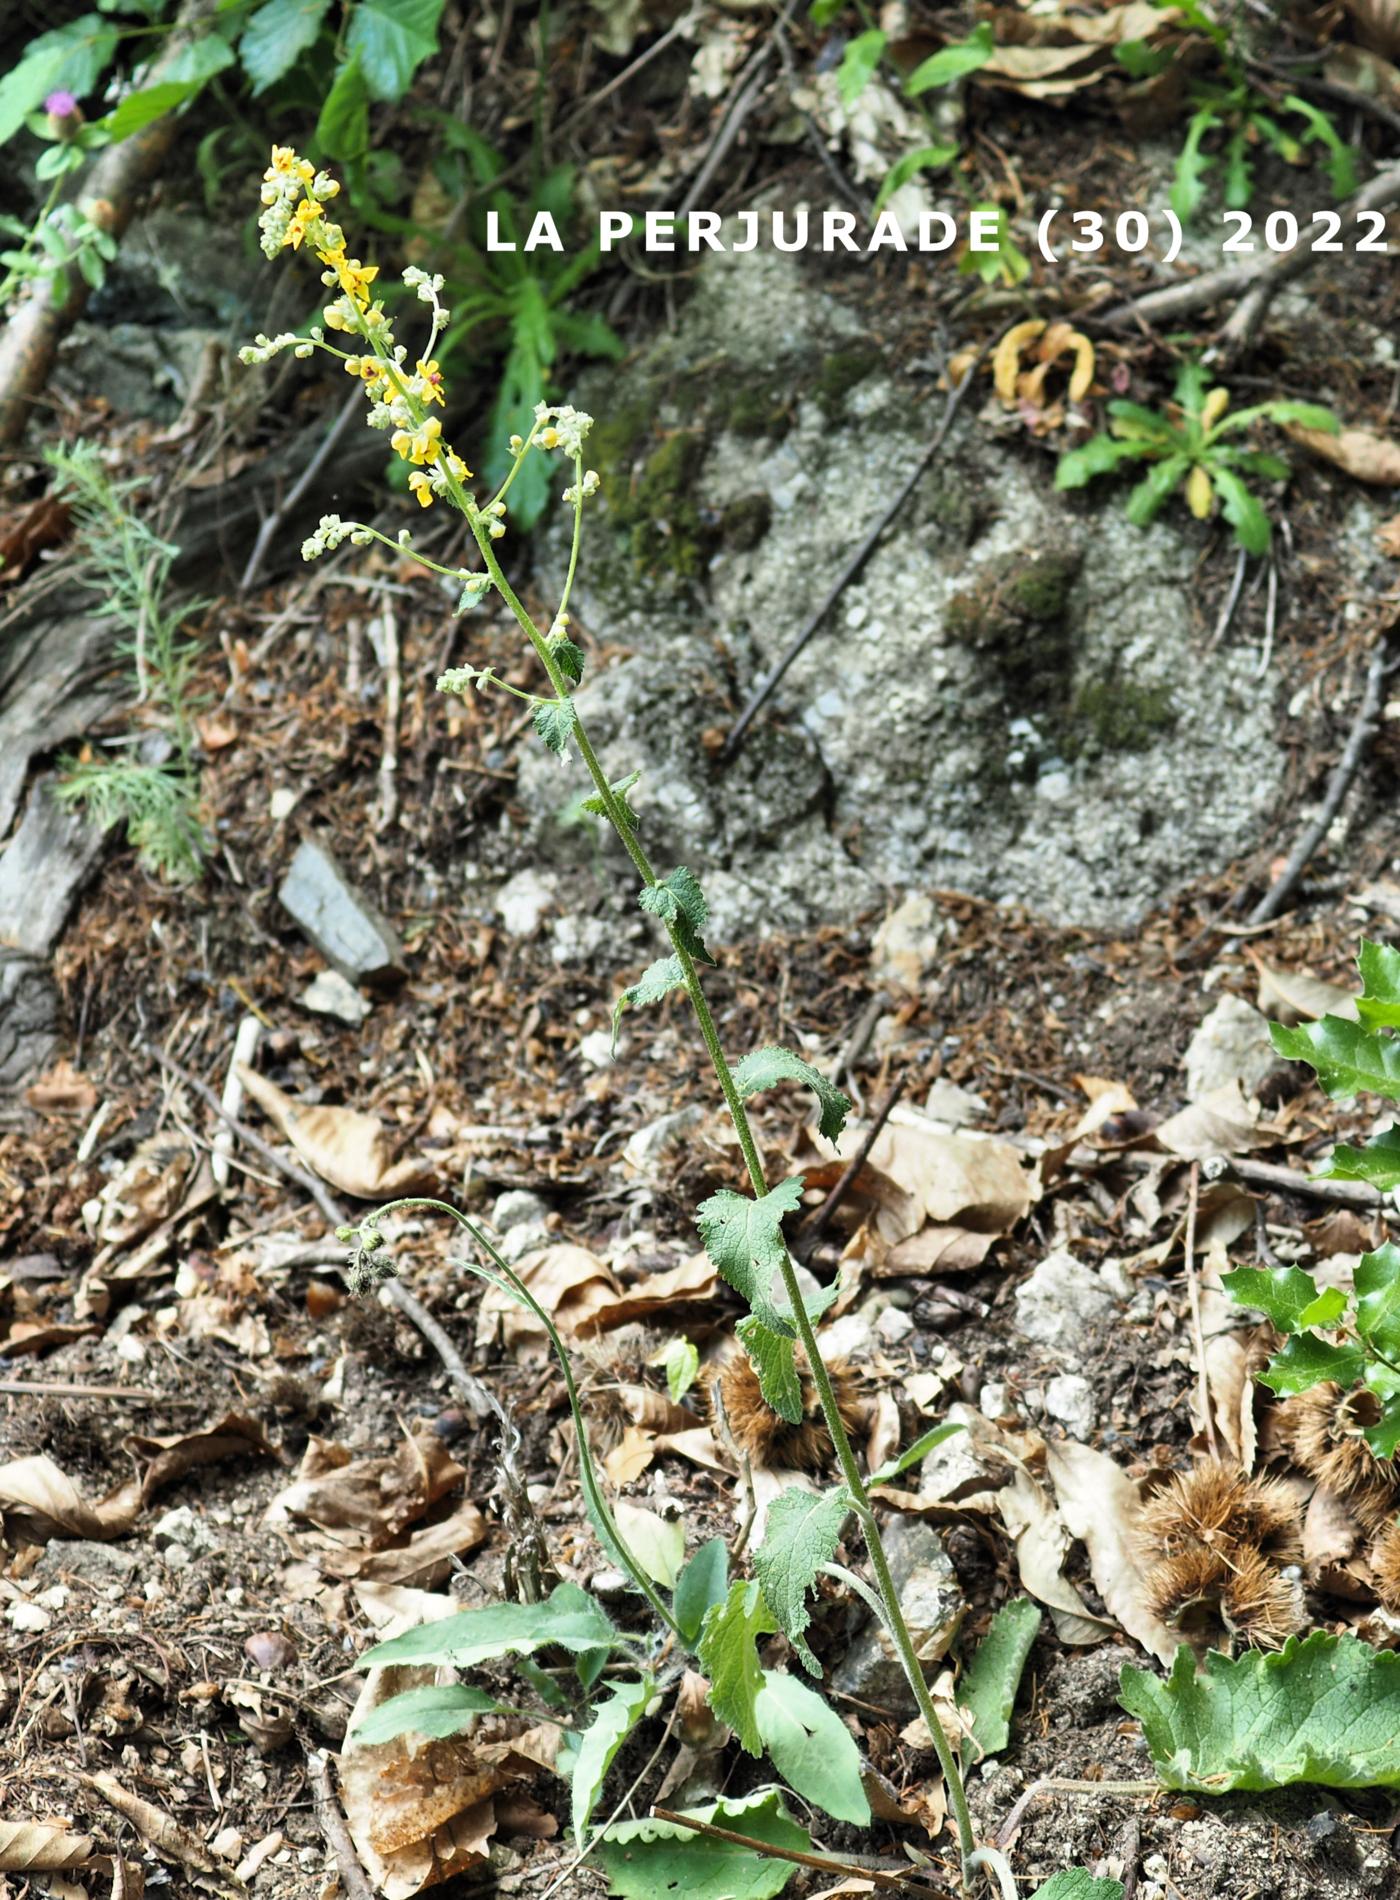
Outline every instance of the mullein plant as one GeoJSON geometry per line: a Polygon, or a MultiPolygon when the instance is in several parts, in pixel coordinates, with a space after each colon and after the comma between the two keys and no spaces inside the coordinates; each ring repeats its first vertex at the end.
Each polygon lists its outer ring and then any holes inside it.
{"type": "MultiPolygon", "coordinates": [[[[607,1856],[617,1830],[589,1829],[592,1807],[616,1751],[692,1656],[709,1679],[709,1704],[751,1755],[766,1755],[799,1792],[847,1822],[870,1821],[853,1740],[833,1710],[795,1677],[762,1668],[757,1639],[781,1629],[809,1675],[821,1674],[807,1640],[811,1590],[832,1574],[878,1614],[925,1722],[948,1788],[965,1891],[990,1877],[1004,1895],[1017,1891],[1003,1856],[977,1844],[961,1774],[903,1616],[869,1490],[895,1466],[864,1477],[852,1445],[839,1379],[824,1361],[813,1323],[835,1298],[835,1286],[804,1293],[783,1234],[783,1219],[800,1205],[802,1178],[769,1183],[745,1106],[754,1093],[794,1080],[815,1092],[822,1136],[835,1142],[851,1104],[817,1069],[789,1049],[765,1046],[731,1064],[702,984],[701,969],[716,962],[706,946],[707,902],[692,870],[654,868],[630,794],[639,773],[613,783],[603,769],[574,699],[586,655],[571,636],[568,605],[579,562],[584,506],[600,485],[584,454],[592,418],[570,406],[538,405],[527,437],[511,437],[509,467],[496,493],[478,501],[469,467],[443,435],[444,380],[433,352],[451,317],[440,301],[443,278],[410,267],[402,281],[431,312],[421,355],[400,343],[377,289],[378,268],[349,255],[344,234],[328,213],[339,185],[289,148],[276,147],[264,179],[260,225],[266,255],[305,249],[317,260],[331,299],[305,335],[260,336],[240,356],[251,365],[285,352],[333,355],[364,388],[369,426],[386,432],[421,509],[447,504],[464,518],[482,562],[478,571],[443,566],[418,553],[407,527],[393,539],[364,523],[326,514],[302,547],[307,560],[343,544],[383,543],[460,587],[460,613],[494,589],[516,621],[549,689],[532,695],[471,664],[441,675],[439,691],[504,690],[529,701],[538,738],[562,759],[573,748],[593,785],[584,807],[610,822],[639,880],[638,903],[664,931],[669,949],[619,998],[615,1014],[684,991],[737,1135],[747,1191],[720,1190],[698,1208],[698,1227],[716,1268],[750,1306],[737,1328],[767,1406],[793,1428],[805,1428],[813,1390],[841,1479],[824,1494],[793,1488],[774,1501],[750,1579],[731,1579],[722,1539],[702,1546],[668,1583],[664,1565],[629,1546],[597,1475],[568,1357],[552,1321],[480,1227],[444,1201],[398,1200],[339,1237],[351,1244],[351,1283],[362,1293],[392,1272],[382,1222],[398,1210],[435,1209],[461,1225],[482,1257],[468,1267],[533,1311],[558,1355],[577,1433],[583,1499],[604,1552],[627,1572],[660,1625],[651,1649],[618,1632],[599,1634],[601,1607],[568,1583],[532,1611],[530,1644],[574,1645],[592,1716],[573,1755],[574,1824],[580,1846],[607,1856]],[[497,558],[512,487],[529,455],[559,455],[572,473],[562,497],[572,512],[572,543],[559,611],[542,627],[528,614],[497,558]],[[864,1540],[875,1587],[834,1561],[851,1518],[864,1540]],[[598,1674],[607,1653],[633,1680],[598,1674]]],[[[464,1612],[370,1651],[361,1663],[470,1661],[522,1652],[520,1632],[491,1634],[509,1606],[464,1612]]],[[[375,1713],[372,1738],[423,1724],[467,1726],[490,1698],[464,1683],[452,1691],[415,1692],[375,1713]]],[[[903,1454],[901,1470],[955,1427],[940,1427],[903,1454]]],[[[659,1839],[652,1822],[647,1841],[628,1839],[628,1863],[659,1839]]]]}

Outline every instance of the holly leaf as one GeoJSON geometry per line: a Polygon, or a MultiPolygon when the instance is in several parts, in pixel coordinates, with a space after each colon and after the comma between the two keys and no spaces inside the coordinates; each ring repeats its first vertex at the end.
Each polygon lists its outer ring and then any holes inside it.
{"type": "Polygon", "coordinates": [[[804,1636],[811,1617],[806,1598],[823,1566],[831,1560],[851,1505],[850,1493],[842,1486],[818,1495],[794,1486],[783,1491],[769,1506],[763,1543],[754,1553],[753,1565],[767,1603],[809,1674],[820,1677],[821,1669],[804,1636]]]}
{"type": "Polygon", "coordinates": [[[789,1423],[798,1423],[804,1418],[800,1384],[796,1369],[794,1340],[787,1335],[773,1332],[756,1316],[751,1314],[740,1320],[736,1327],[736,1334],[748,1355],[758,1377],[763,1398],[773,1411],[789,1423]]]}
{"type": "Polygon", "coordinates": [[[852,1105],[848,1097],[813,1065],[785,1047],[774,1045],[752,1051],[734,1069],[734,1081],[744,1099],[789,1080],[801,1082],[817,1096],[820,1110],[819,1127],[822,1137],[834,1143],[838,1140],[852,1105]]]}
{"type": "Polygon", "coordinates": [[[1190,1647],[1178,1649],[1171,1675],[1164,1680],[1130,1665],[1120,1672],[1120,1701],[1140,1722],[1160,1780],[1166,1787],[1219,1794],[1235,1790],[1262,1791],[1299,1783],[1340,1788],[1400,1785],[1400,1652],[1378,1651],[1356,1638],[1317,1630],[1303,1640],[1291,1636],[1279,1652],[1248,1650],[1232,1660],[1217,1652],[1208,1653],[1200,1676],[1190,1647]]]}
{"type": "Polygon", "coordinates": [[[872,1813],[862,1784],[859,1753],[850,1733],[833,1709],[802,1682],[790,1675],[764,1671],[755,1707],[757,1724],[771,1761],[795,1791],[834,1818],[867,1827],[872,1813]]]}
{"type": "Polygon", "coordinates": [[[708,924],[708,906],[698,881],[687,867],[679,866],[657,883],[643,888],[638,899],[641,908],[661,918],[673,928],[681,947],[699,962],[713,965],[715,960],[705,947],[703,936],[708,924]]]}
{"type": "Polygon", "coordinates": [[[754,1314],[772,1332],[792,1338],[795,1334],[794,1322],[779,1310],[772,1296],[772,1281],[786,1259],[787,1248],[782,1229],[783,1216],[799,1207],[804,1183],[800,1175],[782,1182],[756,1199],[725,1189],[710,1197],[697,1208],[697,1222],[707,1253],[722,1276],[744,1298],[754,1314]]]}
{"type": "Polygon", "coordinates": [[[501,1603],[474,1608],[410,1630],[363,1653],[352,1666],[361,1669],[403,1664],[446,1663],[463,1669],[505,1655],[528,1655],[552,1643],[576,1654],[611,1649],[623,1640],[600,1604],[581,1587],[567,1582],[559,1584],[544,1602],[533,1604],[501,1603]]]}
{"type": "Polygon", "coordinates": [[[612,1015],[612,1054],[616,1055],[621,1019],[627,1008],[648,1005],[659,1001],[676,989],[684,987],[685,973],[680,961],[675,956],[658,960],[648,967],[639,980],[622,991],[615,1002],[612,1015]]]}
{"type": "Polygon", "coordinates": [[[1367,1091],[1400,1101],[1400,1040],[1369,1032],[1361,1023],[1330,1015],[1289,1028],[1273,1022],[1268,1026],[1275,1049],[1287,1059],[1303,1062],[1315,1068],[1319,1083],[1332,1098],[1350,1098],[1367,1091]]]}
{"type": "Polygon", "coordinates": [[[583,1847],[585,1830],[613,1759],[643,1716],[654,1687],[650,1676],[644,1674],[639,1681],[619,1684],[597,1708],[594,1720],[579,1738],[571,1775],[571,1818],[576,1844],[583,1847]]]}
{"type": "Polygon", "coordinates": [[[1370,1027],[1400,1027],[1400,950],[1373,940],[1362,940],[1357,961],[1364,991],[1356,1001],[1360,1021],[1370,1027]]]}
{"type": "Polygon", "coordinates": [[[1007,1746],[1010,1734],[1010,1719],[1024,1667],[1041,1625],[1041,1612],[1029,1598],[1021,1597],[1007,1602],[995,1615],[957,1689],[958,1704],[972,1716],[972,1733],[963,1747],[964,1766],[1001,1751],[1007,1746]]]}
{"type": "Polygon", "coordinates": [[[561,699],[538,701],[534,707],[533,722],[537,733],[551,750],[562,757],[566,750],[568,741],[578,724],[576,708],[571,697],[561,699]]]}
{"type": "Polygon", "coordinates": [[[329,0],[268,0],[251,17],[239,42],[238,55],[255,97],[288,73],[300,55],[315,42],[329,8],[329,0]]]}
{"type": "Polygon", "coordinates": [[[1366,1181],[1384,1193],[1400,1185],[1400,1126],[1391,1126],[1372,1138],[1361,1148],[1338,1143],[1324,1168],[1318,1169],[1318,1178],[1366,1181]]]}
{"type": "MultiPolygon", "coordinates": [[[[761,1857],[749,1846],[705,1836],[677,1824],[648,1819],[612,1824],[595,1850],[616,1900],[658,1900],[684,1894],[686,1900],[775,1900],[798,1870],[792,1862],[761,1857]]],[[[682,1812],[694,1819],[769,1846],[799,1853],[812,1852],[811,1835],[793,1820],[778,1789],[771,1788],[740,1798],[731,1798],[682,1812]]]]}
{"type": "Polygon", "coordinates": [[[700,1664],[710,1681],[709,1706],[733,1731],[745,1751],[757,1758],[764,1750],[756,1713],[756,1703],[764,1676],[755,1646],[758,1636],[773,1633],[777,1627],[757,1581],[734,1580],[725,1601],[710,1608],[704,1618],[698,1648],[700,1664]]]}
{"type": "Polygon", "coordinates": [[[1375,1251],[1364,1254],[1355,1269],[1353,1279],[1356,1296],[1356,1331],[1375,1356],[1383,1360],[1400,1359],[1400,1247],[1387,1241],[1375,1251]]]}
{"type": "Polygon", "coordinates": [[[1348,1388],[1361,1378],[1364,1365],[1364,1354],[1359,1346],[1330,1344],[1308,1330],[1291,1336],[1283,1348],[1258,1375],[1259,1380],[1277,1393],[1292,1395],[1306,1391],[1319,1384],[1331,1381],[1348,1388]]]}
{"type": "Polygon", "coordinates": [[[346,44],[352,55],[358,53],[370,95],[377,100],[393,102],[403,97],[419,65],[437,50],[437,28],[445,0],[359,0],[352,10],[346,44]]]}
{"type": "Polygon", "coordinates": [[[500,1706],[494,1697],[479,1689],[461,1683],[423,1687],[390,1697],[375,1706],[348,1734],[349,1742],[366,1745],[387,1742],[409,1733],[432,1739],[447,1738],[469,1729],[479,1714],[497,1711],[500,1706]]]}
{"type": "Polygon", "coordinates": [[[1236,1303],[1263,1312],[1281,1333],[1293,1334],[1305,1326],[1322,1322],[1302,1318],[1319,1301],[1319,1290],[1314,1278],[1295,1265],[1271,1269],[1240,1268],[1221,1276],[1221,1284],[1236,1303]]]}
{"type": "Polygon", "coordinates": [[[691,1644],[698,1638],[707,1611],[726,1600],[728,1585],[728,1550],[723,1537],[714,1537],[701,1546],[688,1561],[677,1580],[672,1602],[673,1612],[685,1640],[691,1644]]]}
{"type": "MultiPolygon", "coordinates": [[[[1393,1457],[1400,1442],[1400,1394],[1392,1394],[1384,1403],[1380,1420],[1365,1430],[1364,1435],[1370,1448],[1378,1458],[1387,1459],[1393,1457]]],[[[1367,1367],[1367,1382],[1373,1391],[1379,1387],[1381,1373],[1389,1373],[1389,1368],[1367,1367]]]]}

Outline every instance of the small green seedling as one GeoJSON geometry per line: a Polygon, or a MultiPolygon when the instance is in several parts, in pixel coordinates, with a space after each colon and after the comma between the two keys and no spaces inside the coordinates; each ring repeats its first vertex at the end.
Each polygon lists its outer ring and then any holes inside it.
{"type": "Polygon", "coordinates": [[[1335,434],[1339,426],[1335,415],[1320,405],[1287,400],[1264,402],[1228,414],[1230,393],[1222,386],[1207,387],[1207,371],[1196,361],[1181,365],[1171,403],[1161,412],[1121,399],[1107,403],[1111,428],[1061,456],[1056,473],[1056,488],[1077,489],[1127,463],[1149,463],[1151,468],[1128,497],[1126,517],[1137,526],[1149,526],[1173,492],[1181,487],[1191,511],[1199,520],[1208,517],[1218,501],[1238,545],[1252,555],[1267,553],[1272,539],[1268,513],[1242,477],[1284,481],[1291,470],[1279,455],[1244,447],[1239,439],[1258,422],[1287,423],[1335,434]]]}

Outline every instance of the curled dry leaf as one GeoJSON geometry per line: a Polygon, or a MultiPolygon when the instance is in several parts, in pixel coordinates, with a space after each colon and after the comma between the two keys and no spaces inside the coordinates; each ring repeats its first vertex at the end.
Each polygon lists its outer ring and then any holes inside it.
{"type": "Polygon", "coordinates": [[[37,1112],[56,1115],[73,1114],[90,1114],[97,1106],[97,1092],[90,1080],[75,1069],[66,1056],[25,1090],[24,1098],[26,1105],[37,1112]]]}
{"type": "MultiPolygon", "coordinates": [[[[515,1269],[541,1307],[550,1314],[557,1328],[565,1335],[577,1334],[599,1309],[618,1298],[619,1290],[607,1263],[587,1249],[566,1241],[545,1246],[516,1263],[515,1269]]],[[[546,1333],[534,1315],[494,1285],[486,1285],[481,1296],[476,1334],[479,1342],[498,1335],[520,1360],[543,1360],[550,1352],[546,1333]]]]}
{"type": "Polygon", "coordinates": [[[656,1313],[710,1299],[716,1291],[717,1274],[707,1255],[702,1252],[694,1255],[668,1271],[652,1274],[611,1298],[604,1299],[582,1319],[575,1323],[574,1329],[580,1336],[589,1336],[647,1319],[656,1313]]]}
{"type": "Polygon", "coordinates": [[[1283,429],[1293,440],[1313,453],[1333,463],[1352,478],[1368,484],[1388,486],[1400,485],[1400,443],[1365,429],[1343,429],[1335,435],[1293,424],[1286,424],[1283,429]]]}
{"type": "Polygon", "coordinates": [[[1377,543],[1382,553],[1391,558],[1400,559],[1400,514],[1381,525],[1377,532],[1377,543]]]}
{"type": "Polygon", "coordinates": [[[205,1846],[200,1838],[174,1820],[160,1808],[127,1790],[111,1775],[105,1772],[93,1774],[70,1770],[77,1780],[100,1796],[115,1810],[131,1822],[148,1845],[162,1858],[175,1861],[202,1874],[219,1877],[221,1886],[226,1890],[233,1888],[226,1867],[205,1846]]]}
{"type": "Polygon", "coordinates": [[[1244,1153],[1257,1144],[1258,1106],[1246,1101],[1237,1081],[1232,1081],[1210,1091],[1157,1126],[1153,1136],[1160,1147],[1184,1160],[1201,1160],[1244,1153]]]}
{"type": "Polygon", "coordinates": [[[309,1167],[327,1183],[358,1199],[376,1200],[428,1190],[435,1182],[431,1164],[419,1158],[394,1159],[391,1136],[377,1118],[345,1106],[303,1105],[244,1064],[237,1064],[237,1073],[248,1095],[256,1101],[309,1167]]]}
{"type": "Polygon", "coordinates": [[[1122,1628],[1166,1667],[1170,1667],[1181,1640],[1149,1607],[1133,1540],[1142,1508],[1137,1488],[1115,1462],[1105,1454],[1070,1440],[1047,1445],[1048,1468],[1065,1525],[1086,1547],[1095,1588],[1122,1628]]]}
{"type": "Polygon", "coordinates": [[[1357,998],[1354,990],[1324,981],[1305,972],[1277,969],[1255,957],[1254,962],[1258,980],[1257,1007],[1261,1012],[1290,1026],[1329,1014],[1357,1021],[1357,998]]]}
{"type": "Polygon", "coordinates": [[[1400,0],[1343,0],[1346,11],[1351,17],[1362,46],[1388,58],[1400,57],[1400,0]]]}
{"type": "Polygon", "coordinates": [[[37,1822],[28,1820],[8,1821],[0,1819],[0,1872],[25,1874],[67,1870],[81,1865],[91,1857],[94,1843],[91,1836],[73,1832],[66,1824],[37,1822]]]}
{"type": "Polygon", "coordinates": [[[1021,1463],[1016,1460],[1010,1481],[996,1495],[998,1510],[1015,1547],[1019,1577],[1027,1592],[1050,1611],[1061,1641],[1070,1646],[1090,1646],[1112,1633],[1112,1626],[1092,1614],[1074,1586],[1062,1573],[1070,1542],[1068,1528],[1052,1502],[1021,1463]]]}

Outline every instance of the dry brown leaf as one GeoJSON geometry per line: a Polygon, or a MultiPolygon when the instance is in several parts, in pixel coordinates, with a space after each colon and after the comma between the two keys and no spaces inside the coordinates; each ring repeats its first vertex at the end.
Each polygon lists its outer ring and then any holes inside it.
{"type": "Polygon", "coordinates": [[[1203,1160],[1246,1152],[1257,1143],[1256,1128],[1258,1109],[1246,1101],[1236,1080],[1210,1091],[1157,1126],[1153,1133],[1157,1145],[1183,1160],[1203,1160]]]}
{"type": "Polygon", "coordinates": [[[195,1153],[188,1145],[164,1135],[142,1144],[99,1194],[95,1236],[106,1252],[130,1246],[172,1216],[184,1201],[195,1153]]]}
{"type": "Polygon", "coordinates": [[[1363,46],[1387,57],[1400,56],[1400,0],[1343,0],[1344,7],[1353,20],[1358,38],[1363,46]]]}
{"type": "Polygon", "coordinates": [[[300,1104],[273,1083],[241,1063],[236,1071],[248,1095],[255,1100],[311,1169],[332,1186],[359,1199],[377,1200],[429,1189],[436,1179],[432,1165],[420,1158],[394,1159],[391,1136],[377,1118],[348,1107],[300,1104]]]}
{"type": "MultiPolygon", "coordinates": [[[[576,1334],[601,1306],[617,1299],[619,1290],[607,1263],[585,1248],[566,1241],[545,1246],[514,1264],[516,1272],[562,1333],[576,1334]]],[[[544,1360],[549,1350],[546,1332],[533,1315],[505,1292],[490,1283],[482,1291],[478,1313],[477,1331],[479,1340],[491,1339],[498,1324],[502,1342],[523,1360],[544,1360]]]]}
{"type": "Polygon", "coordinates": [[[442,1582],[451,1574],[452,1560],[475,1548],[486,1537],[487,1523],[475,1504],[464,1500],[448,1517],[416,1527],[399,1546],[362,1553],[327,1551],[317,1554],[318,1566],[329,1575],[394,1585],[426,1587],[442,1582]]]}
{"type": "Polygon", "coordinates": [[[1285,431],[1294,441],[1320,457],[1333,463],[1352,478],[1369,484],[1389,486],[1400,485],[1400,443],[1366,429],[1343,429],[1335,435],[1293,424],[1285,424],[1285,431]]]}
{"type": "Polygon", "coordinates": [[[1382,553],[1391,558],[1400,559],[1400,514],[1381,525],[1377,532],[1377,543],[1382,553]]]}
{"type": "Polygon", "coordinates": [[[901,1277],[916,1273],[947,1273],[972,1271],[981,1265],[999,1237],[995,1234],[974,1232],[960,1226],[934,1225],[925,1227],[888,1250],[879,1265],[876,1277],[901,1277]]]}
{"type": "Polygon", "coordinates": [[[1124,1471],[1107,1455],[1071,1440],[1047,1444],[1048,1469],[1065,1526],[1086,1545],[1093,1582],[1106,1606],[1124,1630],[1166,1667],[1171,1666],[1181,1639],[1156,1616],[1145,1599],[1142,1571],[1134,1551],[1133,1538],[1142,1507],[1138,1491],[1124,1471]]]}
{"type": "Polygon", "coordinates": [[[733,1473],[733,1462],[726,1459],[708,1426],[699,1426],[686,1430],[660,1434],[656,1437],[655,1447],[658,1452],[670,1452],[696,1465],[727,1476],[733,1473]]]}
{"type": "Polygon", "coordinates": [[[1306,972],[1276,969],[1255,957],[1254,961],[1258,982],[1257,1007],[1262,1013],[1276,1018],[1288,1026],[1330,1014],[1357,1021],[1357,1005],[1355,991],[1319,979],[1306,972]]]}
{"type": "Polygon", "coordinates": [[[0,1344],[0,1356],[12,1358],[38,1354],[93,1335],[102,1329],[95,1326],[37,1322],[24,1320],[14,1322],[8,1334],[0,1344]]]}
{"type": "MultiPolygon", "coordinates": [[[[853,1184],[853,1194],[873,1205],[875,1227],[882,1240],[899,1254],[895,1270],[909,1271],[935,1264],[943,1271],[980,1264],[993,1241],[1010,1230],[1030,1210],[1036,1192],[1016,1150],[1006,1142],[962,1131],[949,1132],[915,1109],[897,1106],[872,1147],[869,1160],[853,1184]],[[936,1230],[920,1249],[912,1243],[927,1225],[936,1230]]],[[[863,1136],[859,1128],[847,1128],[842,1145],[853,1153],[863,1136]]]]}
{"type": "Polygon", "coordinates": [[[8,1821],[0,1819],[0,1872],[31,1873],[58,1871],[79,1866],[91,1857],[94,1844],[92,1836],[74,1833],[66,1823],[49,1823],[26,1820],[8,1821]]]}
{"type": "Polygon", "coordinates": [[[634,1482],[646,1472],[655,1458],[656,1438],[654,1433],[634,1425],[628,1425],[624,1429],[621,1439],[603,1458],[604,1470],[613,1484],[620,1488],[634,1482]]]}
{"type": "Polygon", "coordinates": [[[97,1092],[90,1080],[75,1069],[67,1058],[63,1058],[47,1073],[25,1090],[24,1099],[27,1105],[36,1112],[59,1115],[66,1114],[90,1114],[97,1105],[97,1092]]]}
{"type": "Polygon", "coordinates": [[[685,1405],[671,1400],[668,1394],[647,1386],[625,1383],[607,1389],[610,1395],[631,1423],[654,1432],[671,1432],[687,1430],[702,1423],[701,1416],[685,1405]]]}
{"type": "Polygon", "coordinates": [[[1072,1583],[1062,1574],[1069,1543],[1069,1533],[1060,1513],[1018,1460],[1013,1466],[1011,1480],[996,1495],[997,1508],[1015,1548],[1019,1576],[1027,1592],[1050,1610],[1060,1641],[1071,1646],[1093,1645],[1112,1633],[1113,1626],[1092,1615],[1072,1583]]]}
{"type": "Polygon", "coordinates": [[[76,1779],[102,1797],[108,1804],[132,1823],[145,1841],[158,1854],[207,1875],[218,1877],[226,1890],[235,1886],[224,1864],[211,1854],[199,1837],[175,1821],[160,1808],[129,1792],[109,1773],[86,1774],[74,1769],[69,1771],[76,1779]]]}
{"type": "Polygon", "coordinates": [[[423,1515],[429,1506],[457,1486],[465,1474],[434,1431],[426,1427],[416,1435],[404,1438],[391,1455],[357,1460],[343,1445],[311,1435],[296,1479],[273,1498],[263,1520],[275,1528],[301,1519],[331,1533],[349,1533],[338,1540],[347,1544],[368,1540],[379,1548],[423,1515]]]}
{"type": "Polygon", "coordinates": [[[576,1322],[574,1329],[580,1336],[589,1336],[645,1319],[658,1312],[711,1298],[716,1291],[717,1274],[707,1255],[702,1252],[694,1255],[668,1271],[653,1274],[609,1299],[602,1300],[583,1320],[576,1322]]]}
{"type": "Polygon", "coordinates": [[[1137,1106],[1136,1100],[1126,1085],[1118,1081],[1078,1073],[1073,1080],[1089,1100],[1089,1106],[1071,1132],[1071,1142],[1086,1140],[1101,1129],[1110,1119],[1118,1115],[1135,1113],[1137,1106]]]}

